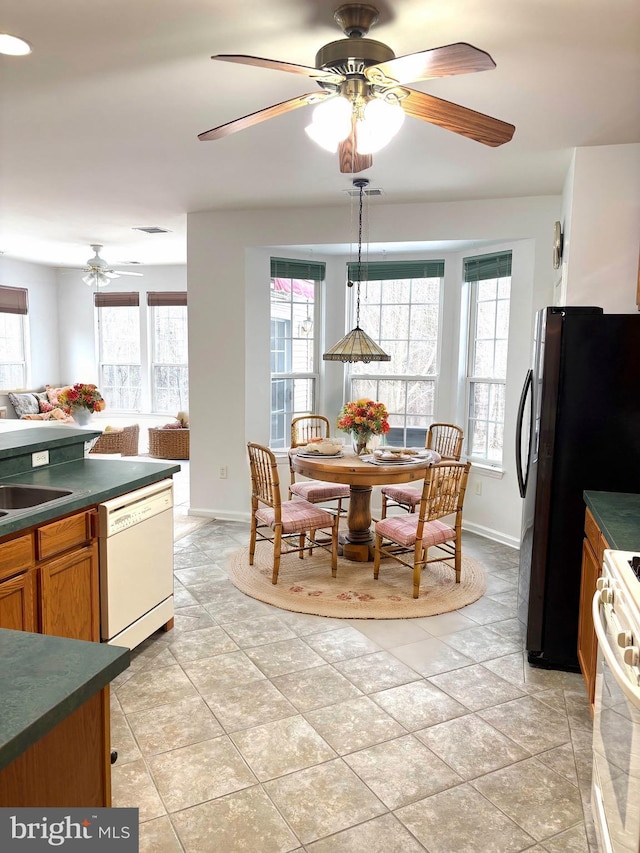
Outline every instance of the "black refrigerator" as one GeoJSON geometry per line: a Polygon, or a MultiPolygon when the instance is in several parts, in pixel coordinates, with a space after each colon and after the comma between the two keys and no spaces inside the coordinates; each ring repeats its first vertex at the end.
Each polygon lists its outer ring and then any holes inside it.
{"type": "Polygon", "coordinates": [[[583,490],[640,493],[640,315],[604,314],[600,307],[546,307],[536,315],[533,361],[522,390],[516,433],[516,465],[523,509],[518,594],[518,616],[526,626],[526,647],[530,664],[548,668],[578,671],[577,645],[582,546],[585,512],[583,490]]]}

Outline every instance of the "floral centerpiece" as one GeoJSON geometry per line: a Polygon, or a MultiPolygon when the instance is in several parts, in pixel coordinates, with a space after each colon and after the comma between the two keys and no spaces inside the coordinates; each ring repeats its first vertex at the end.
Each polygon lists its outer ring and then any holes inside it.
{"type": "Polygon", "coordinates": [[[380,436],[389,432],[388,413],[384,404],[365,398],[346,403],[342,408],[337,421],[337,427],[341,430],[352,434],[355,452],[360,455],[367,450],[373,436],[380,436]]]}
{"type": "Polygon", "coordinates": [[[80,423],[87,420],[89,415],[104,410],[106,404],[96,385],[84,383],[78,383],[63,389],[58,396],[58,405],[63,408],[68,410],[77,422],[80,423]]]}

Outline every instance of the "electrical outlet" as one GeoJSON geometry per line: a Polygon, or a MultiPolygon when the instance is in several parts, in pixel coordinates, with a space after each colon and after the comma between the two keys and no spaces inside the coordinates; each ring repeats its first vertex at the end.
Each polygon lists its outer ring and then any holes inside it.
{"type": "Polygon", "coordinates": [[[227,477],[227,466],[220,466],[219,471],[219,478],[222,479],[226,479],[227,477]]]}
{"type": "Polygon", "coordinates": [[[476,480],[474,488],[476,496],[477,495],[482,495],[482,481],[480,480],[476,480]]]}
{"type": "Polygon", "coordinates": [[[49,464],[49,453],[48,449],[43,451],[37,452],[32,453],[32,467],[36,467],[45,465],[49,464]]]}

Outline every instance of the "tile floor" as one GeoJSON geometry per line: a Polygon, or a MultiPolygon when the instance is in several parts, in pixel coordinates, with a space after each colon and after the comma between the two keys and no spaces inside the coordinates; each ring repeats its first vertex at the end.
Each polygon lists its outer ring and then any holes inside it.
{"type": "Polygon", "coordinates": [[[176,615],[174,631],[156,634],[133,652],[131,666],[112,683],[112,745],[120,754],[113,768],[113,805],[140,808],[141,853],[286,853],[401,853],[498,853],[527,850],[537,853],[579,853],[596,850],[590,810],[591,722],[581,676],[529,668],[523,655],[521,630],[516,615],[517,552],[467,533],[464,538],[465,551],[483,563],[488,573],[488,593],[479,601],[455,613],[410,620],[339,620],[285,612],[251,599],[232,587],[225,574],[226,556],[248,541],[248,524],[201,521],[175,543],[176,615]]]}

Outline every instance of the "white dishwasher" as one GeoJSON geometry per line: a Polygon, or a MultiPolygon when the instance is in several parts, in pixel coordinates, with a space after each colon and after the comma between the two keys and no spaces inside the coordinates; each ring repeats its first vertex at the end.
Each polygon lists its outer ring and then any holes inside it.
{"type": "Polygon", "coordinates": [[[162,626],[171,627],[174,614],[173,597],[173,484],[171,479],[166,479],[111,500],[99,505],[99,528],[101,635],[104,642],[132,649],[162,626]]]}

